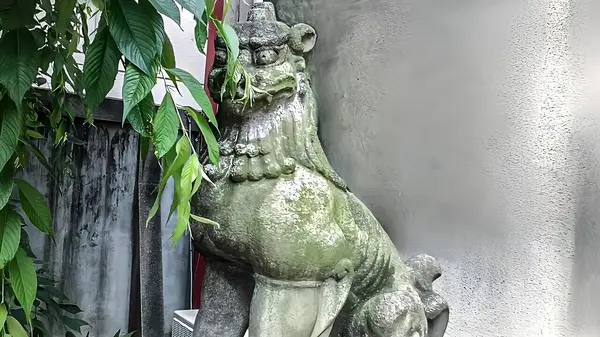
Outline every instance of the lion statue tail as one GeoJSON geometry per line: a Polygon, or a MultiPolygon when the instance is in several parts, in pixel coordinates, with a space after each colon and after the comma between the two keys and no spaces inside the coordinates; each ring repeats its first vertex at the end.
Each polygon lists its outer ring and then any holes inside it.
{"type": "Polygon", "coordinates": [[[441,265],[432,257],[424,254],[415,256],[404,262],[413,273],[415,283],[415,287],[419,294],[425,309],[425,313],[428,321],[428,337],[443,337],[447,327],[449,319],[449,307],[447,301],[433,290],[433,282],[442,275],[441,265]]]}

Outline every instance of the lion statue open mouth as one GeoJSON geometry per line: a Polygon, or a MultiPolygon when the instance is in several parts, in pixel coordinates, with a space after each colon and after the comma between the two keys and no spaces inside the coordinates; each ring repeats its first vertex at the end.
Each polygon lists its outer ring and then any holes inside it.
{"type": "Polygon", "coordinates": [[[210,73],[209,87],[214,98],[220,101],[219,120],[221,160],[218,166],[206,164],[206,172],[216,185],[205,184],[193,203],[194,211],[219,223],[219,229],[193,223],[192,232],[195,247],[208,259],[202,294],[202,302],[195,325],[194,336],[242,337],[248,328],[250,337],[321,337],[332,336],[355,337],[441,337],[445,333],[449,310],[446,301],[432,290],[432,282],[441,275],[441,267],[432,257],[421,255],[404,262],[386,233],[367,207],[351,193],[344,182],[332,169],[322,149],[317,133],[317,108],[303,56],[314,47],[317,35],[311,26],[300,24],[290,27],[276,20],[274,6],[266,2],[254,5],[248,20],[234,27],[240,39],[240,61],[259,90],[253,105],[245,107],[226,95],[220,102],[227,54],[222,44],[217,43],[215,69],[210,73]]]}

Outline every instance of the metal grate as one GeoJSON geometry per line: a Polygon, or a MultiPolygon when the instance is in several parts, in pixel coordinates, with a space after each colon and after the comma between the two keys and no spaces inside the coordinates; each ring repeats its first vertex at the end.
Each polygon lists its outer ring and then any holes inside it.
{"type": "Polygon", "coordinates": [[[172,337],[192,337],[193,327],[197,311],[198,310],[182,310],[180,311],[175,311],[173,320],[172,331],[172,337]]]}

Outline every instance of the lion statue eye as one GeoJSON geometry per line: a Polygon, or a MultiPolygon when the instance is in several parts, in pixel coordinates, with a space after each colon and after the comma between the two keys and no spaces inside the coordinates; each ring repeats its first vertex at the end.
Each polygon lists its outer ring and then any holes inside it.
{"type": "Polygon", "coordinates": [[[261,50],[256,52],[255,55],[255,63],[258,65],[269,65],[276,62],[279,58],[279,54],[275,50],[271,49],[267,49],[265,50],[261,50]]]}

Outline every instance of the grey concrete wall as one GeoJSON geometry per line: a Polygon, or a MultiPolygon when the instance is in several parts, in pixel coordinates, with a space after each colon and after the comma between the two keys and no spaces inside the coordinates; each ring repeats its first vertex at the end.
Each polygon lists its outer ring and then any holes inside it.
{"type": "MultiPolygon", "coordinates": [[[[164,193],[161,212],[157,219],[157,227],[145,227],[145,220],[155,195],[149,196],[149,204],[140,213],[136,196],[139,150],[138,134],[129,127],[122,128],[119,123],[99,121],[95,123],[96,127],[79,126],[79,136],[86,145],[75,146],[71,154],[70,171],[63,171],[58,182],[54,181],[41,164],[32,157],[30,166],[23,176],[47,196],[53,213],[55,242],[32,226],[28,228],[32,249],[38,258],[58,281],[58,288],[84,311],[79,316],[92,325],[83,332],[90,331],[90,337],[111,337],[118,331],[143,330],[149,337],[170,336],[174,311],[190,308],[190,250],[188,234],[174,247],[170,238],[174,227],[173,219],[167,223],[169,205],[173,197],[172,187],[164,193]],[[136,257],[140,238],[135,224],[142,221],[144,240],[152,237],[161,251],[155,250],[158,260],[146,252],[141,258],[143,266],[154,267],[153,263],[162,264],[162,273],[155,275],[142,274],[140,287],[140,260],[136,257]],[[162,277],[162,283],[154,282],[162,277]],[[140,323],[146,326],[140,330],[140,323]],[[157,297],[158,301],[149,300],[157,297]]],[[[52,139],[38,145],[49,159],[56,155],[52,139]]],[[[118,102],[108,101],[98,110],[102,113],[122,110],[118,102]],[[118,109],[106,110],[112,104],[119,105],[118,109]]],[[[62,337],[65,333],[58,328],[53,336],[62,337]]],[[[146,241],[144,247],[150,247],[146,241]]],[[[111,117],[107,114],[100,117],[111,117]]]]}
{"type": "Polygon", "coordinates": [[[436,286],[449,300],[453,310],[447,336],[600,336],[600,187],[600,7],[596,0],[276,0],[281,17],[291,23],[303,21],[313,24],[321,35],[310,61],[319,98],[321,137],[333,166],[382,222],[403,253],[425,252],[440,258],[446,272],[436,286]]]}

